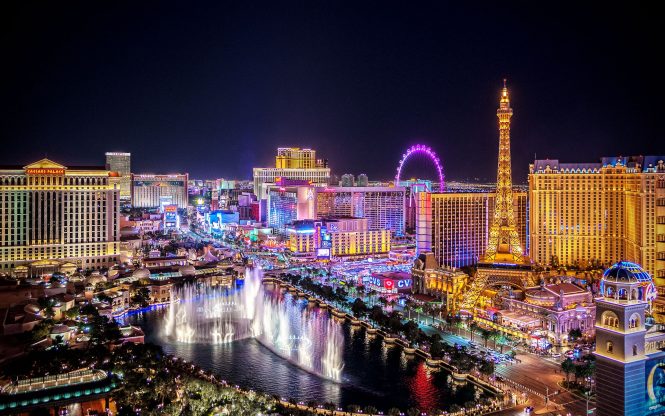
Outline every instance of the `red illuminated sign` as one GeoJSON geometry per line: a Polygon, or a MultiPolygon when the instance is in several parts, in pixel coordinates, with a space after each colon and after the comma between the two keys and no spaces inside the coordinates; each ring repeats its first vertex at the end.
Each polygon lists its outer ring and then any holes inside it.
{"type": "Polygon", "coordinates": [[[392,290],[394,285],[394,284],[393,280],[387,279],[385,279],[384,282],[384,287],[388,290],[392,290]]]}
{"type": "Polygon", "coordinates": [[[65,169],[61,168],[30,168],[25,171],[29,175],[64,175],[65,173],[65,169]]]}

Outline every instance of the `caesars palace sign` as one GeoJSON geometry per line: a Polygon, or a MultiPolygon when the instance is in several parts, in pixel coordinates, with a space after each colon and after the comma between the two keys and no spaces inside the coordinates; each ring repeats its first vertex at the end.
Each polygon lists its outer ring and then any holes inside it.
{"type": "Polygon", "coordinates": [[[65,173],[65,169],[61,168],[30,168],[26,169],[26,174],[31,175],[64,175],[65,173]]]}

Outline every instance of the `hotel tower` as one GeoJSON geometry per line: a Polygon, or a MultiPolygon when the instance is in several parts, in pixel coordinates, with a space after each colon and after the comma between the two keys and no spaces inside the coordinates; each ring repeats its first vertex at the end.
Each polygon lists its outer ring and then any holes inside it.
{"type": "Polygon", "coordinates": [[[59,271],[64,267],[71,269],[81,269],[109,267],[115,263],[119,247],[119,176],[103,167],[68,167],[46,159],[25,166],[0,166],[0,272],[13,272],[17,274],[34,275],[50,272],[59,271]]]}
{"type": "Polygon", "coordinates": [[[557,160],[537,160],[530,165],[529,182],[530,217],[530,255],[536,263],[585,266],[611,264],[620,260],[630,260],[643,266],[659,286],[665,285],[665,156],[633,156],[629,157],[605,157],[598,163],[562,163],[557,160]]]}

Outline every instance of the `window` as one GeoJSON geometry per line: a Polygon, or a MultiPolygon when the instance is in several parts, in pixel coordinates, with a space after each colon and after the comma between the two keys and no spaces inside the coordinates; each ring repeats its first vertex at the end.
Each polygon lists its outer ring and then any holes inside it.
{"type": "Polygon", "coordinates": [[[638,354],[638,350],[637,345],[633,345],[632,349],[633,351],[633,356],[637,356],[638,354]]]}
{"type": "Polygon", "coordinates": [[[606,352],[611,353],[613,353],[613,345],[612,341],[607,341],[606,346],[606,352]]]}
{"type": "Polygon", "coordinates": [[[619,320],[617,316],[614,312],[610,311],[604,311],[601,317],[601,322],[603,326],[611,327],[612,328],[618,328],[619,326],[619,320]]]}

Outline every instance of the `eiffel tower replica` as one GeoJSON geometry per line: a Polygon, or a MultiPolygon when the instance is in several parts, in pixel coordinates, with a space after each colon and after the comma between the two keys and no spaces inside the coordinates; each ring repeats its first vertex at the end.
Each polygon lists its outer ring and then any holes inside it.
{"type": "Polygon", "coordinates": [[[520,288],[535,286],[535,278],[532,265],[529,258],[524,254],[516,225],[513,198],[510,143],[510,122],[513,114],[505,78],[497,113],[499,121],[499,150],[497,179],[494,210],[490,226],[488,243],[484,258],[479,261],[477,273],[467,289],[460,307],[462,311],[473,314],[475,306],[484,290],[493,287],[505,285],[520,288]]]}

